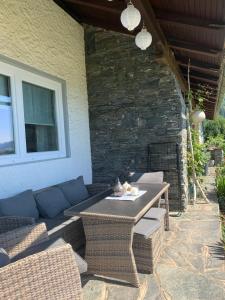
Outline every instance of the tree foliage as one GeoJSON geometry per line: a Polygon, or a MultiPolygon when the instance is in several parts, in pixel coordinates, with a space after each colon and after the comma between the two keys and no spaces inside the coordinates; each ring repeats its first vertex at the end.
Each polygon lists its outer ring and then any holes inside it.
{"type": "Polygon", "coordinates": [[[214,138],[218,137],[225,139],[225,118],[221,116],[214,120],[206,120],[204,124],[204,134],[206,141],[213,137],[214,138]]]}

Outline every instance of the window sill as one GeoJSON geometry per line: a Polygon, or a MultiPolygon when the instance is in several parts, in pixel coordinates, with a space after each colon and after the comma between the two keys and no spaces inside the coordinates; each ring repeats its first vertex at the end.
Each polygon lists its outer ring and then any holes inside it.
{"type": "Polygon", "coordinates": [[[45,162],[49,161],[54,160],[69,158],[69,156],[63,153],[57,153],[46,155],[46,153],[39,153],[37,154],[28,154],[25,159],[25,157],[21,158],[14,156],[10,158],[0,158],[0,168],[3,167],[18,165],[22,165],[41,162],[45,162]]]}

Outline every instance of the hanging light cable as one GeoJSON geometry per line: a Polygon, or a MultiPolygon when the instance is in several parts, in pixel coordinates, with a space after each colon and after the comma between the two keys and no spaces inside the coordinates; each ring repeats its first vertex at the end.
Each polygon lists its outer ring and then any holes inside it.
{"type": "Polygon", "coordinates": [[[121,19],[121,21],[122,25],[130,31],[134,30],[140,23],[141,19],[141,15],[138,9],[135,8],[131,1],[129,1],[129,2],[126,9],[122,11],[120,19],[121,19]]]}

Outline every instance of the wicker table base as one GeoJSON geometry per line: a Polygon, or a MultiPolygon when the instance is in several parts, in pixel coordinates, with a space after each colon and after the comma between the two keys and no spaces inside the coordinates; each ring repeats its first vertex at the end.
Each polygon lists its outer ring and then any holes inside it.
{"type": "Polygon", "coordinates": [[[133,222],[121,218],[114,220],[108,218],[102,219],[86,217],[82,217],[86,239],[86,252],[85,256],[88,266],[88,273],[100,275],[126,281],[137,287],[141,286],[140,285],[135,260],[132,247],[133,239],[133,222]]]}

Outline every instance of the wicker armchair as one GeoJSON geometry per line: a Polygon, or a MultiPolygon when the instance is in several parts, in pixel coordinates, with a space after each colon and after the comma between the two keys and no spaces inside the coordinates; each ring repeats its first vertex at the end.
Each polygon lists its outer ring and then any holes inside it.
{"type": "Polygon", "coordinates": [[[11,258],[22,252],[28,248],[35,245],[40,243],[46,240],[48,240],[48,236],[45,224],[42,223],[37,225],[34,224],[34,220],[32,218],[14,217],[0,217],[0,225],[1,229],[0,240],[0,248],[4,248],[7,252],[11,258]]]}
{"type": "Polygon", "coordinates": [[[26,217],[8,216],[3,216],[5,217],[0,217],[0,234],[5,233],[8,231],[24,226],[29,225],[33,225],[35,224],[35,220],[34,218],[26,217]]]}
{"type": "MultiPolygon", "coordinates": [[[[79,272],[72,248],[69,244],[60,246],[25,257],[4,267],[0,268],[0,299],[21,300],[29,300],[33,299],[46,300],[69,299],[82,300],[82,292],[79,272]]],[[[45,224],[43,223],[36,225],[33,224],[33,220],[29,218],[11,217],[0,218],[0,225],[3,224],[4,230],[1,230],[0,239],[0,248],[4,248],[8,253],[11,259],[29,248],[49,239],[45,224]]]]}
{"type": "Polygon", "coordinates": [[[29,256],[14,263],[12,263],[0,269],[0,299],[21,300],[31,300],[35,299],[42,300],[72,300],[82,300],[82,294],[80,276],[75,260],[71,246],[67,243],[66,245],[45,251],[29,256]]]}

